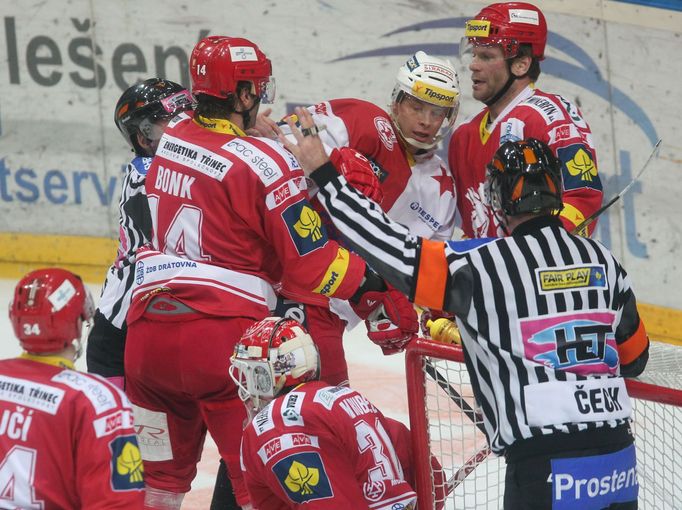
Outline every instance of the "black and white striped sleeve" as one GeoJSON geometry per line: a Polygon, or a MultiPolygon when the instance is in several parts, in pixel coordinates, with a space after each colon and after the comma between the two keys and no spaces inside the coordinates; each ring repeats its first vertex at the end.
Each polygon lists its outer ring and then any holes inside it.
{"type": "Polygon", "coordinates": [[[343,177],[339,175],[334,166],[329,161],[310,175],[320,189],[317,196],[333,220],[335,225],[358,254],[389,283],[408,296],[413,296],[421,239],[412,235],[406,227],[393,221],[383,212],[379,206],[351,187],[343,177]]]}

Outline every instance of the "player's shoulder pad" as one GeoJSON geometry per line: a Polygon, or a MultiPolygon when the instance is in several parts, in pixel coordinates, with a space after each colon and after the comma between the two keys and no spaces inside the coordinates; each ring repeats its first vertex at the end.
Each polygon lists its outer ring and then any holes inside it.
{"type": "Polygon", "coordinates": [[[296,171],[300,173],[301,169],[300,165],[296,159],[280,142],[266,138],[246,136],[248,137],[235,137],[222,146],[223,150],[229,153],[259,178],[265,187],[272,185],[284,177],[288,177],[291,172],[296,171]]]}
{"type": "Polygon", "coordinates": [[[476,113],[472,114],[471,114],[464,118],[455,129],[455,131],[456,131],[466,125],[469,124],[478,119],[484,115],[486,111],[486,109],[484,109],[476,113]]]}
{"type": "Polygon", "coordinates": [[[485,245],[495,241],[500,238],[490,238],[485,238],[469,239],[457,241],[447,241],[447,244],[450,249],[457,254],[464,254],[475,250],[485,245]]]}
{"type": "Polygon", "coordinates": [[[548,125],[558,121],[562,121],[566,119],[566,116],[557,96],[547,94],[538,90],[536,90],[531,96],[521,102],[518,106],[521,107],[526,107],[535,112],[548,125]]]}
{"type": "Polygon", "coordinates": [[[130,406],[127,398],[121,390],[98,375],[92,374],[88,374],[74,370],[65,369],[52,377],[51,381],[63,384],[81,393],[91,405],[97,415],[121,407],[120,401],[123,405],[130,406]]]}
{"type": "Polygon", "coordinates": [[[321,405],[327,409],[331,410],[336,401],[353,393],[355,391],[345,386],[327,386],[317,390],[313,399],[313,402],[321,405]]]}
{"type": "Polygon", "coordinates": [[[342,115],[351,113],[354,117],[363,116],[371,116],[382,115],[388,117],[388,113],[385,110],[374,103],[362,99],[354,98],[339,98],[319,103],[308,108],[313,114],[332,115],[342,115]]]}
{"type": "Polygon", "coordinates": [[[173,128],[179,124],[187,121],[192,119],[194,115],[194,111],[190,112],[182,112],[169,121],[167,128],[173,128]]]}
{"type": "Polygon", "coordinates": [[[252,430],[255,432],[256,436],[260,436],[265,433],[275,428],[275,423],[273,417],[273,410],[276,404],[280,400],[276,399],[268,403],[268,405],[258,412],[249,425],[245,430],[245,432],[252,430]]]}
{"type": "Polygon", "coordinates": [[[137,156],[130,162],[130,166],[135,170],[142,176],[146,176],[147,173],[151,165],[153,158],[144,156],[137,156]]]}
{"type": "Polygon", "coordinates": [[[573,102],[566,98],[560,95],[554,95],[553,97],[560,102],[563,107],[568,115],[573,124],[580,128],[584,130],[589,128],[581,113],[579,109],[573,102]]]}

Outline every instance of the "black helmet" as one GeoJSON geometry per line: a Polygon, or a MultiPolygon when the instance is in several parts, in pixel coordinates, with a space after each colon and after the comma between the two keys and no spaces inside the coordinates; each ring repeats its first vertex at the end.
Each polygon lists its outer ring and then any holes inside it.
{"type": "Polygon", "coordinates": [[[538,213],[544,210],[562,210],[562,183],[560,163],[546,144],[536,139],[531,138],[521,141],[504,143],[497,151],[491,163],[487,165],[488,174],[486,189],[489,202],[495,210],[502,210],[508,217],[526,213],[538,213]]]}
{"type": "Polygon", "coordinates": [[[169,119],[181,112],[193,108],[194,101],[190,93],[182,86],[172,81],[156,78],[151,78],[130,87],[122,94],[116,105],[114,121],[125,139],[137,155],[146,156],[154,156],[138,144],[137,135],[139,131],[146,139],[154,139],[152,128],[156,121],[163,119],[169,119]]]}

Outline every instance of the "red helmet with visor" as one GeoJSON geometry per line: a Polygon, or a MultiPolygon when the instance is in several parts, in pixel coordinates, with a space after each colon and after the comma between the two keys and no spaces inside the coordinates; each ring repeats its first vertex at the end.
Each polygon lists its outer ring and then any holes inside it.
{"type": "Polygon", "coordinates": [[[226,98],[236,93],[238,81],[246,81],[253,84],[253,93],[258,96],[262,103],[273,103],[275,96],[275,84],[270,61],[256,44],[244,38],[237,38],[222,36],[210,36],[203,39],[194,47],[190,59],[190,70],[193,95],[204,94],[220,98],[226,98]]]}
{"type": "Polygon", "coordinates": [[[500,45],[503,50],[505,58],[513,58],[518,54],[519,44],[529,44],[532,49],[532,56],[539,60],[543,60],[547,37],[547,26],[545,18],[539,8],[529,3],[517,2],[493,3],[482,9],[473,19],[466,22],[464,38],[460,47],[460,51],[470,43],[475,46],[500,45]]]}

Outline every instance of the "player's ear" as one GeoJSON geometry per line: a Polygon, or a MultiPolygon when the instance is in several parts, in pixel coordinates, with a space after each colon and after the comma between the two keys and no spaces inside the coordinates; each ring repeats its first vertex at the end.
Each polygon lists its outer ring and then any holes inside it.
{"type": "Polygon", "coordinates": [[[532,61],[532,57],[528,55],[524,55],[515,57],[511,65],[511,71],[513,75],[517,77],[521,77],[525,76],[528,72],[530,68],[532,61]]]}
{"type": "Polygon", "coordinates": [[[145,137],[142,133],[138,131],[136,135],[137,137],[137,141],[140,146],[148,151],[152,150],[151,140],[145,137]]]}

